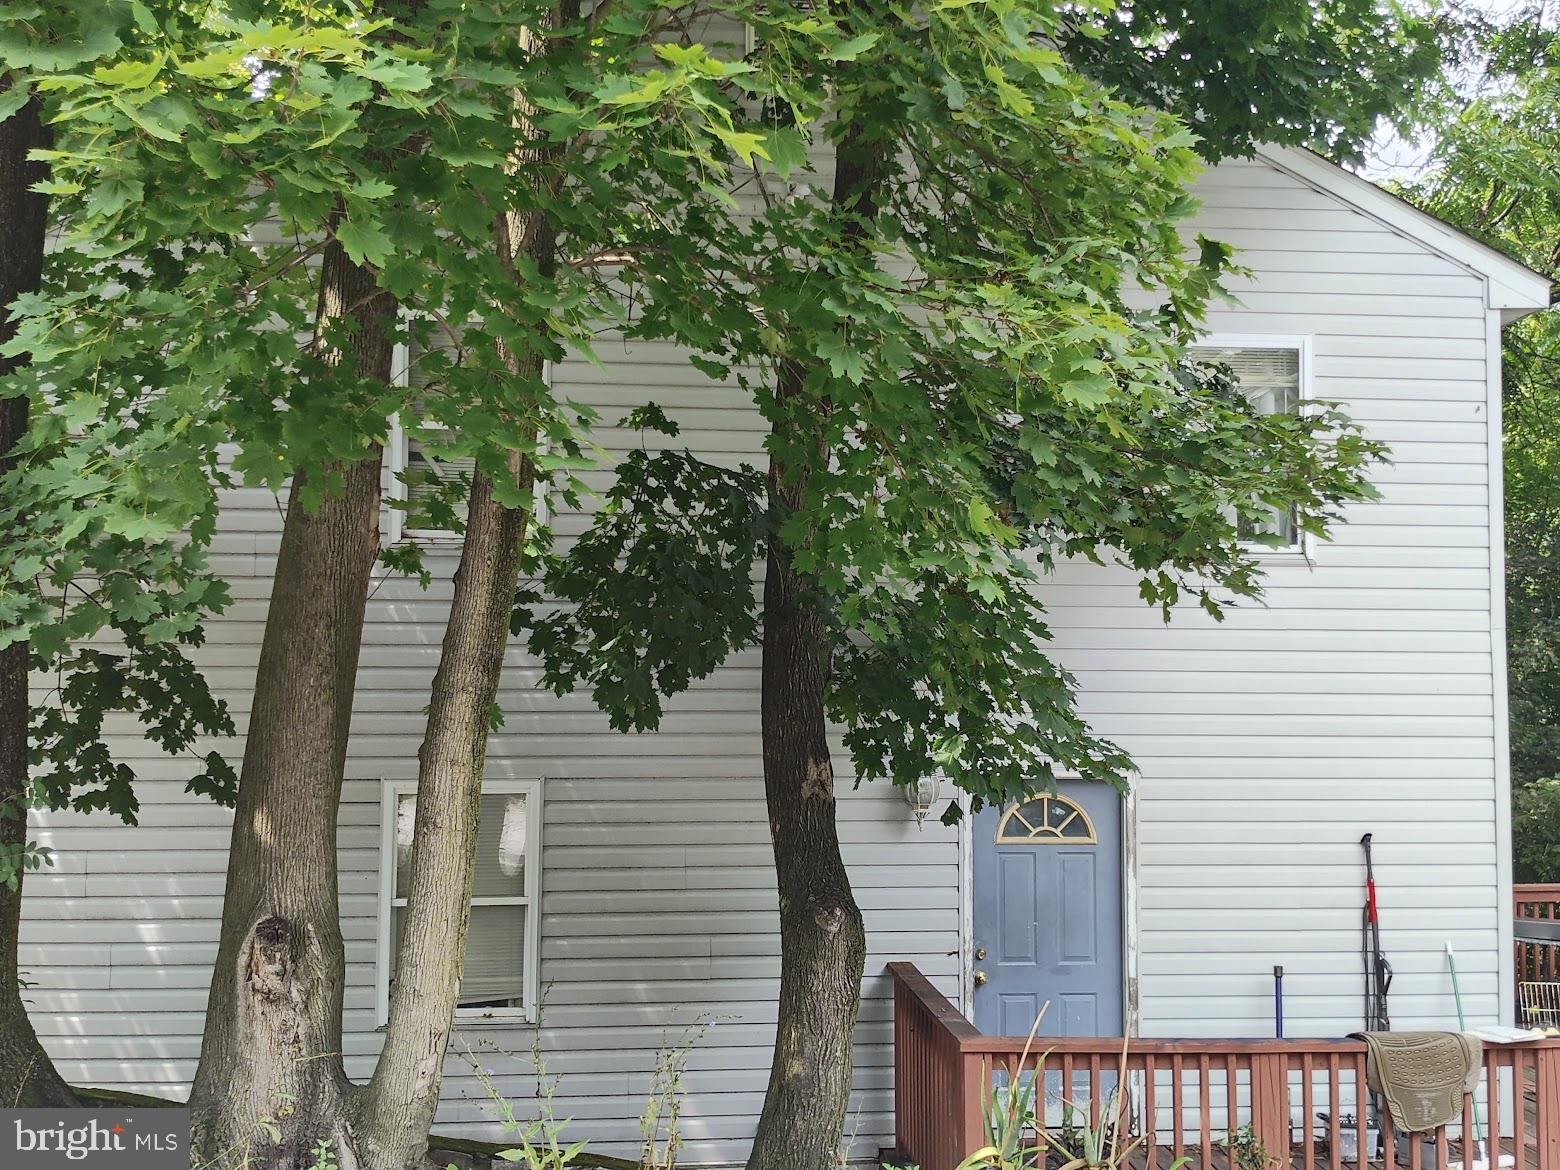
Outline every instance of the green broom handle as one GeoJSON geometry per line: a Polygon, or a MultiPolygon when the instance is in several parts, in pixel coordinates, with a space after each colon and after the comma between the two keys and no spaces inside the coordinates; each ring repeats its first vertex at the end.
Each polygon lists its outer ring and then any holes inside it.
{"type": "MultiPolygon", "coordinates": [[[[1449,941],[1445,948],[1453,987],[1460,1032],[1466,1032],[1466,1024],[1454,951],[1449,941]]],[[[1477,1093],[1475,1088],[1473,1110],[1476,1139],[1482,1147],[1484,1143],[1484,1135],[1482,1122],[1479,1116],[1477,1093]]]]}

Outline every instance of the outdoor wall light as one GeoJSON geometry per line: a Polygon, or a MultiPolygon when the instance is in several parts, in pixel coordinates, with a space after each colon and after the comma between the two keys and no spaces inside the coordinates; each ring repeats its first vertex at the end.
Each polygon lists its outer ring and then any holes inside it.
{"type": "Polygon", "coordinates": [[[941,786],[941,777],[935,774],[923,777],[911,784],[904,786],[902,791],[915,819],[918,829],[923,828],[925,820],[938,800],[941,786]]]}

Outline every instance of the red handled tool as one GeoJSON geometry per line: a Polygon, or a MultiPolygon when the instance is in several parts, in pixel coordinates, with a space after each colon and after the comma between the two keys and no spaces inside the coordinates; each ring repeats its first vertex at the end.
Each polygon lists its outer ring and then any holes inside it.
{"type": "Polygon", "coordinates": [[[1366,833],[1361,838],[1366,864],[1366,893],[1362,916],[1362,955],[1365,977],[1364,1016],[1366,1031],[1390,1031],[1390,1022],[1387,999],[1393,976],[1392,966],[1382,953],[1376,884],[1374,878],[1372,850],[1372,833],[1366,833]]]}

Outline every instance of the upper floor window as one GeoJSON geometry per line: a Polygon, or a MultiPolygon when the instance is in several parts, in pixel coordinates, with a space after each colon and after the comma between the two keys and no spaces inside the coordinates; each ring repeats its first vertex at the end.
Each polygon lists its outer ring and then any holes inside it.
{"type": "MultiPolygon", "coordinates": [[[[1260,413],[1299,413],[1304,402],[1305,352],[1300,344],[1224,344],[1216,339],[1192,349],[1193,358],[1201,365],[1225,369],[1260,413]]],[[[1261,521],[1243,517],[1239,522],[1240,536],[1247,540],[1266,535],[1277,535],[1281,547],[1300,547],[1301,535],[1294,512],[1269,508],[1269,518],[1261,521]]]]}
{"type": "MultiPolygon", "coordinates": [[[[455,454],[450,450],[456,433],[433,417],[425,407],[428,396],[439,392],[439,384],[455,355],[454,344],[437,334],[434,343],[425,347],[414,343],[404,347],[397,362],[405,384],[411,389],[412,410],[392,421],[388,459],[391,497],[405,502],[392,513],[388,540],[391,544],[403,537],[436,542],[460,539],[457,516],[464,519],[465,507],[462,500],[476,469],[475,457],[455,454]]],[[[547,485],[539,479],[536,485],[535,517],[546,517],[547,485]]],[[[551,363],[544,367],[544,379],[551,384],[551,363]]]]}
{"type": "Polygon", "coordinates": [[[453,439],[453,433],[448,428],[425,420],[419,428],[407,434],[404,469],[407,479],[407,500],[415,506],[426,506],[427,502],[442,496],[444,485],[462,481],[468,484],[476,466],[474,457],[450,455],[447,450],[453,439]]]}

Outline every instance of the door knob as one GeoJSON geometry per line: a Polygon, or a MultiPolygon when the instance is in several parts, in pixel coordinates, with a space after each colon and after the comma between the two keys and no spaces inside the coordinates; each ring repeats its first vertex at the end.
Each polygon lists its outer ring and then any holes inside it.
{"type": "Polygon", "coordinates": [[[973,979],[974,983],[977,987],[985,985],[988,981],[988,975],[985,971],[976,970],[973,974],[973,979]]]}

